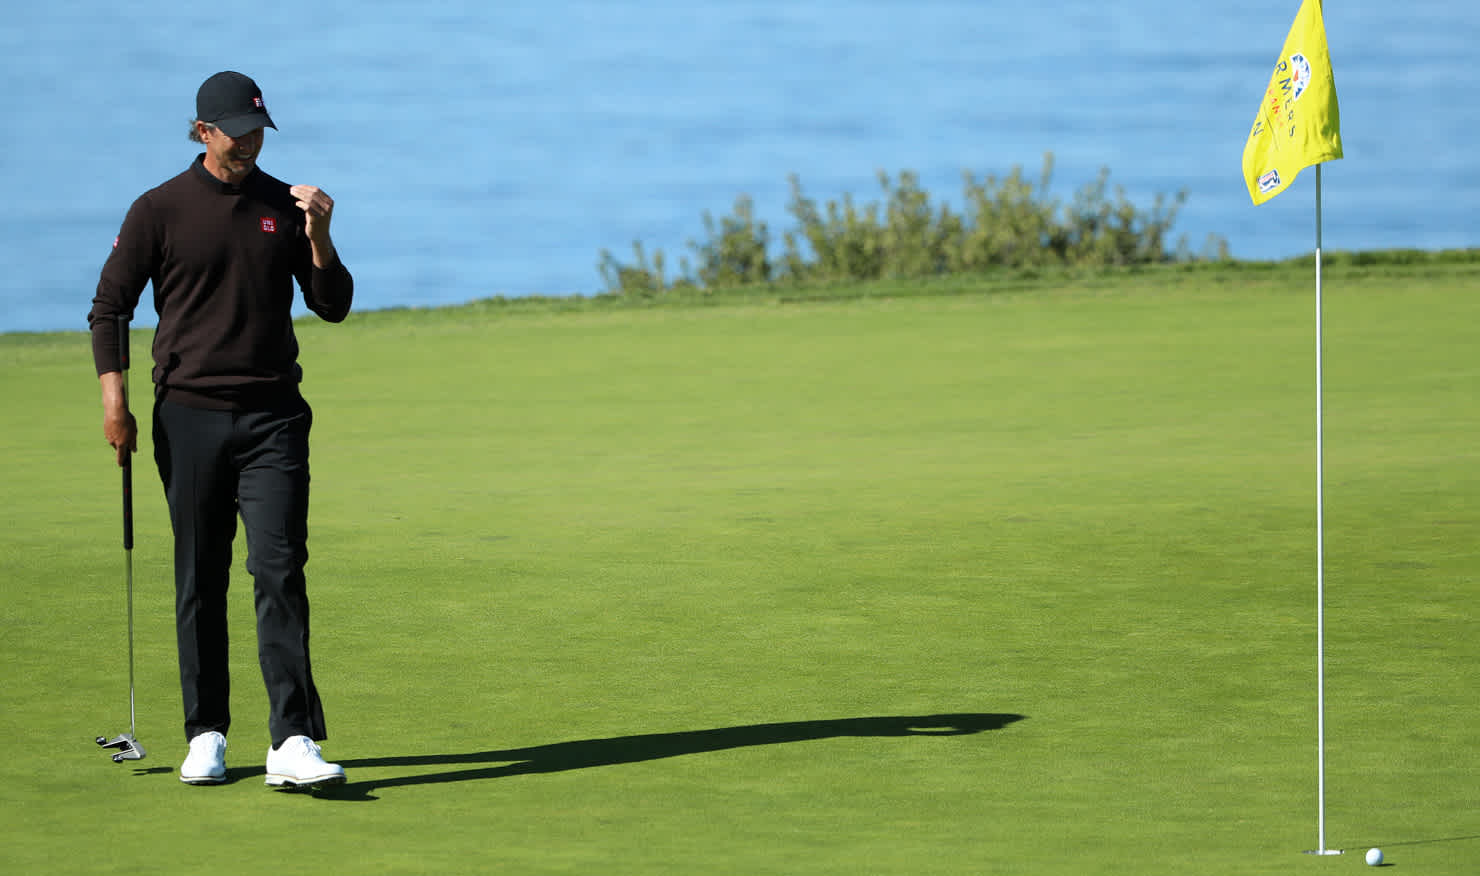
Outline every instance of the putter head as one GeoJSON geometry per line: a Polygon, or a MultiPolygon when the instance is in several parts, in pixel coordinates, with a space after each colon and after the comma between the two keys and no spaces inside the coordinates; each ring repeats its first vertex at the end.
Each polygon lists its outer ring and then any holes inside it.
{"type": "Polygon", "coordinates": [[[131,733],[125,733],[110,739],[100,736],[96,738],[96,743],[106,749],[119,749],[112,756],[112,760],[116,763],[121,763],[127,760],[141,760],[146,756],[147,752],[131,733]]]}

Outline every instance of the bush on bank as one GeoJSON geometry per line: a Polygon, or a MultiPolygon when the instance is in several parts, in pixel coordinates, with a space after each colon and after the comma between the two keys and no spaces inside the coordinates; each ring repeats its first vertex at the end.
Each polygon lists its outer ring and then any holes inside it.
{"type": "Polygon", "coordinates": [[[1027,178],[1019,165],[1002,178],[963,173],[962,212],[934,202],[913,171],[878,175],[882,199],[859,204],[850,193],[821,205],[806,194],[796,174],[789,176],[791,194],[787,209],[796,226],[781,233],[779,249],[768,224],[756,217],[752,198],[741,194],[728,215],[703,214],[704,237],[691,241],[674,274],[667,254],[634,242],[631,262],[624,262],[602,249],[599,267],[608,294],[652,296],[675,290],[690,292],[758,285],[806,285],[886,279],[915,279],[1007,269],[1132,266],[1175,261],[1224,261],[1230,258],[1226,240],[1211,234],[1201,253],[1193,253],[1184,238],[1170,251],[1168,235],[1188,194],[1157,195],[1148,209],[1128,201],[1122,186],[1110,189],[1108,168],[1065,204],[1049,194],[1054,157],[1047,153],[1037,181],[1027,178]]]}

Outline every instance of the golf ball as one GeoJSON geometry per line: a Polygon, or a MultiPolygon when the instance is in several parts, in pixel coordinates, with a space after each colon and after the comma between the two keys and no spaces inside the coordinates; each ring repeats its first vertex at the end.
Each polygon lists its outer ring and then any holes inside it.
{"type": "Polygon", "coordinates": [[[1384,857],[1381,848],[1373,848],[1368,850],[1365,857],[1366,863],[1370,866],[1378,866],[1382,864],[1384,857]]]}

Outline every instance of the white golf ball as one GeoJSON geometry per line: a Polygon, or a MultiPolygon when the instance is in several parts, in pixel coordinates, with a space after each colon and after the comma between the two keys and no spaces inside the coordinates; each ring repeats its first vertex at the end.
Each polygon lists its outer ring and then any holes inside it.
{"type": "Polygon", "coordinates": [[[1373,848],[1368,850],[1365,857],[1366,863],[1370,866],[1378,866],[1382,864],[1384,859],[1383,853],[1380,848],[1373,848]]]}

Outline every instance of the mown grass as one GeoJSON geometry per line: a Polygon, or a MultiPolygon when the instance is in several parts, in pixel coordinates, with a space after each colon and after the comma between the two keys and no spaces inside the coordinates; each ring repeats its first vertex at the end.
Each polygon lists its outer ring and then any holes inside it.
{"type": "MultiPolygon", "coordinates": [[[[90,740],[128,725],[118,480],[101,439],[96,386],[81,333],[0,336],[0,465],[9,501],[0,506],[0,639],[8,693],[0,730],[17,745],[0,770],[6,870],[57,873],[350,871],[369,873],[1288,873],[1360,866],[1360,858],[1303,857],[1316,843],[1314,318],[1307,265],[1283,264],[945,280],[676,301],[485,302],[457,309],[356,314],[344,325],[301,324],[306,393],[316,408],[311,576],[316,667],[331,723],[326,752],[349,768],[351,784],[334,797],[282,796],[261,787],[266,709],[255,667],[249,579],[239,577],[233,607],[236,718],[226,787],[185,788],[173,776],[184,749],[174,677],[168,527],[145,447],[136,478],[139,732],[151,752],[141,771],[111,764],[90,740]]],[[[1334,258],[1325,273],[1329,844],[1356,850],[1383,843],[1392,862],[1426,873],[1469,873],[1479,848],[1477,557],[1476,263],[1466,258],[1334,258]]]]}

